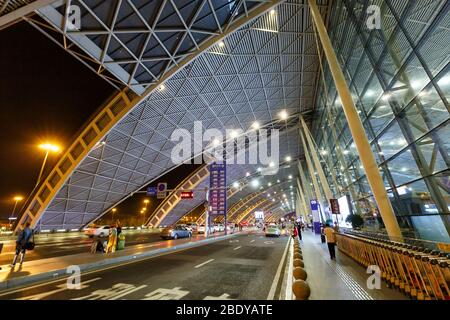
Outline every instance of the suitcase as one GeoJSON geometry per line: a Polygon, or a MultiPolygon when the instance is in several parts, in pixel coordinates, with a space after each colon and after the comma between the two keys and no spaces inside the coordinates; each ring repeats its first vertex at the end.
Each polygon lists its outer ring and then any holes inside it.
{"type": "Polygon", "coordinates": [[[123,250],[125,246],[125,240],[119,240],[117,246],[117,250],[123,250]]]}
{"type": "Polygon", "coordinates": [[[322,243],[326,243],[326,239],[324,234],[321,234],[321,241],[322,243]]]}

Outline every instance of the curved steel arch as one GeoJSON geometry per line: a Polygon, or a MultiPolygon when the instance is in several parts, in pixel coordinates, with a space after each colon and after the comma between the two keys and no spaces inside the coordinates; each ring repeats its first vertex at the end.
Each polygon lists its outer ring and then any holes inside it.
{"type": "MultiPolygon", "coordinates": [[[[239,29],[237,22],[241,21],[243,26],[252,19],[251,15],[265,6],[269,8],[275,5],[275,0],[265,3],[241,19],[233,22],[234,30],[228,29],[225,49],[215,44],[226,35],[214,36],[209,41],[213,46],[211,50],[201,51],[197,50],[181,60],[176,73],[173,68],[147,89],[150,94],[146,97],[132,98],[130,92],[122,92],[122,97],[104,114],[100,113],[98,123],[89,123],[84,142],[72,145],[57,166],[61,166],[60,172],[49,174],[53,181],[46,180],[27,206],[27,211],[19,222],[18,226],[29,220],[41,228],[79,228],[106,212],[129,195],[138,190],[172,168],[169,157],[171,145],[169,137],[175,128],[189,128],[197,120],[203,120],[206,128],[241,128],[246,130],[256,118],[264,124],[273,120],[272,114],[284,107],[291,115],[312,107],[313,91],[309,83],[314,83],[312,75],[317,63],[309,47],[314,48],[314,37],[302,31],[311,27],[300,4],[287,3],[280,6],[276,18],[279,23],[279,31],[266,30],[268,14],[239,29]],[[167,91],[156,90],[164,80],[167,91]],[[293,21],[303,21],[300,26],[293,21]]],[[[285,145],[294,157],[299,154],[296,136],[292,136],[285,145]]]]}
{"type": "MultiPolygon", "coordinates": [[[[148,220],[145,225],[150,225],[153,227],[158,227],[166,216],[170,213],[173,208],[175,208],[180,201],[182,201],[181,197],[178,191],[173,191],[164,199],[156,209],[152,215],[148,220]]],[[[209,171],[206,165],[203,165],[192,173],[192,174],[182,181],[175,189],[187,190],[194,189],[203,181],[209,176],[209,171]]]]}
{"type": "MultiPolygon", "coordinates": [[[[75,140],[63,155],[49,175],[42,182],[23,212],[21,217],[15,227],[15,233],[20,228],[22,228],[26,222],[30,222],[33,228],[39,222],[46,209],[70,177],[94,147],[101,147],[101,142],[112,129],[141,102],[157,90],[164,82],[173,77],[181,70],[196,59],[206,51],[220,42],[225,38],[251,21],[257,18],[283,1],[272,0],[258,6],[254,9],[248,12],[247,15],[233,20],[232,24],[227,26],[226,30],[219,34],[211,36],[208,40],[198,46],[196,50],[181,60],[173,67],[165,73],[156,81],[148,86],[143,94],[130,100],[129,94],[125,90],[121,92],[87,124],[82,132],[75,140]]],[[[78,226],[83,226],[91,221],[97,216],[102,214],[97,214],[93,217],[85,219],[85,212],[78,226]]],[[[106,212],[110,207],[104,207],[101,212],[106,212]]],[[[139,185],[145,185],[142,181],[139,185]]],[[[61,214],[65,217],[65,211],[61,214]]],[[[52,217],[53,220],[58,217],[52,217]]]]}

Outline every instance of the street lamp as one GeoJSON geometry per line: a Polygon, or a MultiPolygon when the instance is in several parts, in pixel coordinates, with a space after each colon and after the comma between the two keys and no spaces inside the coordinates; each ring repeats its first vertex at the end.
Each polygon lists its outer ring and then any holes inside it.
{"type": "Polygon", "coordinates": [[[40,171],[36,185],[37,186],[40,182],[48,157],[50,153],[51,152],[56,153],[60,152],[61,148],[57,145],[49,143],[47,143],[39,145],[39,148],[45,151],[46,151],[45,157],[40,171]]]}
{"type": "Polygon", "coordinates": [[[114,208],[110,211],[112,211],[112,223],[114,223],[114,215],[117,210],[117,208],[114,208]]]}
{"type": "Polygon", "coordinates": [[[11,219],[12,220],[13,220],[16,207],[17,207],[18,202],[22,201],[25,199],[21,196],[16,196],[12,199],[14,200],[14,205],[12,213],[10,219],[10,223],[12,223],[11,219]]]}

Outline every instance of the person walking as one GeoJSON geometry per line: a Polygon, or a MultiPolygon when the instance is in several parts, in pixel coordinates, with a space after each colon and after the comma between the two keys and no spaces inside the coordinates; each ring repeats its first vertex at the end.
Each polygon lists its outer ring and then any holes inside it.
{"type": "Polygon", "coordinates": [[[335,260],[335,249],[336,241],[335,230],[327,223],[325,227],[323,232],[324,232],[326,239],[330,255],[330,259],[335,260]]]}
{"type": "Polygon", "coordinates": [[[31,241],[34,233],[32,229],[30,227],[31,223],[27,222],[24,229],[20,232],[16,241],[16,249],[12,264],[10,265],[13,269],[15,266],[20,253],[21,256],[20,263],[21,266],[23,264],[25,257],[26,252],[27,248],[32,250],[31,245],[34,249],[34,245],[30,244],[34,241],[31,241]]]}
{"type": "Polygon", "coordinates": [[[300,221],[298,222],[297,223],[295,227],[297,229],[297,233],[300,241],[301,240],[302,240],[301,226],[301,222],[300,221]]]}
{"type": "Polygon", "coordinates": [[[109,233],[109,237],[107,246],[106,253],[113,252],[115,252],[117,245],[117,230],[116,226],[111,226],[110,229],[109,233]]]}

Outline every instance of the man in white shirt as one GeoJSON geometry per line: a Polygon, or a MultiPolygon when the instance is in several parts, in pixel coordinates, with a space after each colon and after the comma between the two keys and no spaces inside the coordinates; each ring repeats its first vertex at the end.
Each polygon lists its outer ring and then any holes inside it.
{"type": "Polygon", "coordinates": [[[331,260],[335,260],[335,247],[336,243],[335,230],[332,228],[331,228],[329,224],[326,224],[326,226],[324,230],[324,234],[325,234],[329,251],[330,255],[331,260]]]}

